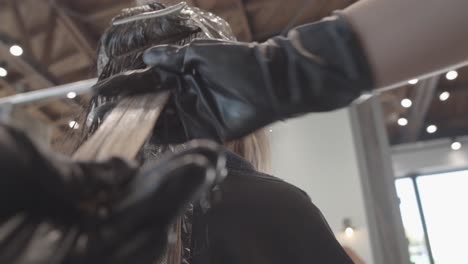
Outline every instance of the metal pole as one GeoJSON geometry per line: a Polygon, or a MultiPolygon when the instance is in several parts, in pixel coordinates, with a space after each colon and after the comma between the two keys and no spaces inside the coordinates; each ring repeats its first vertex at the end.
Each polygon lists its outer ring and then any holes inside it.
{"type": "Polygon", "coordinates": [[[0,123],[6,123],[10,120],[9,119],[11,112],[12,105],[8,103],[4,103],[6,104],[0,104],[0,123]]]}
{"type": "Polygon", "coordinates": [[[365,100],[362,98],[360,104],[353,105],[350,109],[350,118],[355,140],[356,151],[362,184],[363,193],[366,206],[366,215],[368,219],[369,231],[375,264],[409,264],[410,260],[407,241],[405,235],[394,182],[394,176],[391,157],[391,153],[383,116],[382,108],[377,96],[373,96],[365,100]]]}
{"type": "Polygon", "coordinates": [[[416,177],[411,177],[413,184],[414,189],[418,207],[418,211],[420,216],[424,234],[425,241],[429,256],[430,262],[431,264],[435,264],[434,258],[433,257],[432,250],[429,239],[427,225],[422,205],[419,189],[416,181],[416,177]]]}
{"type": "Polygon", "coordinates": [[[52,87],[35,91],[23,93],[11,96],[0,98],[0,108],[4,105],[8,105],[15,106],[27,104],[35,102],[49,100],[59,98],[63,98],[70,92],[74,92],[77,94],[81,94],[86,93],[91,91],[91,87],[96,83],[97,79],[93,78],[94,79],[90,79],[67,84],[52,87]]]}

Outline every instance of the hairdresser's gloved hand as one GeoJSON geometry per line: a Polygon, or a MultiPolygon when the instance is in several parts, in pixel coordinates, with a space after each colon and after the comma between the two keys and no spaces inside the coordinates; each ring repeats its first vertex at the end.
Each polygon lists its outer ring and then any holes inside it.
{"type": "Polygon", "coordinates": [[[224,159],[221,154],[221,149],[218,145],[204,142],[188,144],[185,151],[167,157],[156,164],[150,164],[139,170],[132,163],[119,159],[113,159],[106,162],[74,162],[39,151],[24,134],[12,128],[0,125],[0,230],[3,234],[0,240],[0,263],[19,263],[30,256],[35,256],[35,263],[152,263],[162,254],[167,242],[167,231],[170,224],[184,209],[189,202],[199,198],[213,186],[217,180],[222,179],[224,171],[224,159]],[[53,232],[60,235],[51,240],[47,234],[53,232]]]}
{"type": "MultiPolygon", "coordinates": [[[[342,17],[332,17],[320,22],[306,25],[291,30],[287,38],[275,37],[262,44],[230,42],[211,40],[197,40],[186,46],[157,46],[149,49],[144,55],[144,62],[153,68],[134,74],[127,74],[126,82],[142,83],[142,79],[148,80],[142,87],[152,84],[153,89],[173,89],[172,101],[159,121],[157,131],[169,131],[161,141],[174,142],[195,138],[211,138],[223,141],[239,138],[275,121],[310,112],[328,111],[347,106],[364,92],[372,88],[371,74],[362,50],[351,29],[342,17]],[[181,138],[174,131],[184,131],[181,138]],[[175,112],[175,117],[170,116],[171,112],[175,112]]],[[[111,85],[98,85],[98,91],[105,93],[113,90],[111,85]]],[[[116,77],[122,81],[124,75],[116,77]]],[[[121,86],[114,82],[114,88],[121,86]]]]}
{"type": "Polygon", "coordinates": [[[0,216],[21,210],[35,210],[39,212],[52,213],[59,212],[65,214],[72,213],[78,204],[96,199],[103,193],[116,195],[121,186],[126,185],[137,172],[137,165],[118,158],[114,158],[104,162],[74,162],[67,158],[53,154],[44,149],[40,149],[34,145],[28,137],[19,130],[0,124],[0,216]]]}
{"type": "Polygon", "coordinates": [[[207,194],[211,188],[225,176],[225,162],[221,147],[215,144],[206,142],[196,143],[187,143],[184,152],[171,155],[158,161],[156,165],[143,168],[131,183],[127,193],[123,199],[109,207],[110,215],[100,223],[104,232],[97,232],[90,242],[84,263],[153,263],[162,254],[168,239],[167,230],[176,217],[183,213],[188,203],[195,201],[207,194]]]}

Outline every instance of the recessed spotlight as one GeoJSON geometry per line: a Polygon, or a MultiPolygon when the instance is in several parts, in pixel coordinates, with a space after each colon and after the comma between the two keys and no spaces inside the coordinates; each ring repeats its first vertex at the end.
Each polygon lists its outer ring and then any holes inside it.
{"type": "Polygon", "coordinates": [[[0,77],[6,77],[8,74],[8,72],[5,68],[1,67],[0,68],[0,77]]]}
{"type": "Polygon", "coordinates": [[[79,126],[78,122],[77,122],[73,120],[71,121],[70,121],[68,125],[69,125],[70,128],[75,129],[79,129],[80,126],[79,126]]]}
{"type": "Polygon", "coordinates": [[[352,237],[354,234],[354,229],[352,227],[348,227],[345,229],[345,233],[347,237],[352,237]]]}
{"type": "Polygon", "coordinates": [[[9,50],[12,55],[15,56],[21,56],[23,54],[23,50],[21,46],[17,45],[12,45],[9,50]]]}
{"type": "Polygon", "coordinates": [[[460,142],[456,141],[454,141],[453,143],[452,141],[451,148],[453,150],[457,150],[461,149],[462,145],[460,142]]]}
{"type": "Polygon", "coordinates": [[[74,92],[70,92],[68,93],[67,94],[67,98],[72,99],[76,97],[78,95],[74,92]]]}
{"type": "Polygon", "coordinates": [[[412,101],[410,99],[406,98],[401,101],[401,105],[406,108],[408,108],[412,106],[412,101]]]}
{"type": "Polygon", "coordinates": [[[344,232],[347,237],[352,238],[355,233],[355,227],[352,226],[351,221],[349,218],[345,218],[343,221],[344,228],[344,232]]]}
{"type": "Polygon", "coordinates": [[[431,134],[436,132],[438,128],[437,127],[436,125],[429,125],[426,129],[427,133],[431,134]]]}
{"type": "Polygon", "coordinates": [[[455,80],[458,76],[458,72],[454,70],[447,72],[445,77],[446,77],[447,80],[455,80]]]}
{"type": "Polygon", "coordinates": [[[406,126],[408,124],[408,120],[405,118],[399,118],[397,122],[398,124],[398,125],[402,126],[406,126]]]}
{"type": "Polygon", "coordinates": [[[411,79],[413,80],[409,80],[408,83],[412,85],[413,85],[417,84],[419,80],[417,79],[411,79]]]}
{"type": "Polygon", "coordinates": [[[442,92],[439,96],[440,101],[447,101],[445,100],[449,99],[450,95],[450,93],[446,91],[442,92]]]}

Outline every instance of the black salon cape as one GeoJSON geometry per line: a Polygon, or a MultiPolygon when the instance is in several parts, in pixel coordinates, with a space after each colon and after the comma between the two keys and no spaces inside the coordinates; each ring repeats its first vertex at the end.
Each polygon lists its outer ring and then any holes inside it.
{"type": "MultiPolygon", "coordinates": [[[[193,264],[283,264],[322,263],[330,264],[353,263],[336,240],[322,215],[316,206],[312,204],[308,196],[299,189],[274,177],[256,172],[248,162],[232,153],[227,153],[229,174],[224,182],[220,186],[220,191],[215,193],[215,197],[210,209],[206,211],[195,205],[193,220],[192,246],[193,264]]],[[[17,153],[15,143],[28,141],[9,137],[8,133],[0,128],[0,158],[1,162],[0,171],[2,176],[6,173],[14,171],[20,174],[29,174],[32,166],[23,166],[31,160],[30,153],[17,153]]],[[[22,194],[31,192],[23,188],[27,185],[18,178],[18,182],[12,182],[10,177],[0,177],[0,183],[3,190],[0,194],[0,208],[17,208],[14,204],[21,201],[12,200],[12,197],[28,197],[31,195],[15,195],[20,189],[22,194]]],[[[8,211],[1,211],[0,215],[9,215],[8,211]]]]}
{"type": "Polygon", "coordinates": [[[305,193],[296,187],[277,178],[257,172],[247,161],[232,153],[228,153],[228,165],[229,173],[227,179],[220,185],[221,193],[219,201],[212,204],[212,208],[204,213],[200,208],[195,208],[192,239],[193,243],[193,264],[309,264],[313,263],[330,264],[340,264],[353,263],[336,239],[320,211],[305,193]]]}

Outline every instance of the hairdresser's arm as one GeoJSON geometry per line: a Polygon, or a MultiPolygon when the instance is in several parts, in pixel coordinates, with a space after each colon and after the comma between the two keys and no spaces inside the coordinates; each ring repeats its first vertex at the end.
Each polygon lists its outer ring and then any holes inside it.
{"type": "Polygon", "coordinates": [[[244,136],[267,124],[306,113],[328,111],[348,106],[364,92],[390,85],[454,65],[467,60],[467,35],[460,34],[468,27],[467,20],[460,10],[466,10],[466,0],[434,1],[404,1],[368,0],[357,4],[344,11],[341,16],[332,16],[318,22],[301,26],[290,31],[287,38],[275,37],[263,43],[240,43],[228,41],[195,41],[183,47],[170,45],[154,47],[148,50],[144,56],[145,63],[153,67],[142,71],[118,75],[96,85],[97,92],[104,95],[130,88],[138,87],[144,90],[172,89],[174,94],[172,107],[177,116],[162,120],[180,120],[172,124],[167,122],[158,124],[166,127],[156,131],[182,131],[186,134],[182,141],[170,135],[166,142],[183,141],[187,139],[205,137],[226,141],[244,136]],[[442,41],[447,48],[441,52],[438,47],[442,41]],[[446,10],[455,9],[452,14],[446,10]]]}
{"type": "Polygon", "coordinates": [[[275,37],[263,43],[247,43],[219,40],[197,40],[185,46],[157,46],[150,49],[143,56],[144,62],[152,67],[146,69],[119,74],[100,82],[94,87],[97,93],[104,96],[115,96],[117,91],[121,96],[125,93],[171,89],[173,93],[172,100],[157,125],[156,131],[172,131],[155,137],[165,143],[180,142],[195,138],[210,138],[225,142],[242,137],[270,123],[302,114],[312,112],[330,111],[347,106],[363,93],[373,88],[372,76],[363,52],[347,22],[342,16],[334,16],[318,22],[298,27],[290,31],[287,37],[275,37]],[[185,133],[182,137],[177,138],[175,132],[185,133]]]}
{"type": "Polygon", "coordinates": [[[354,30],[364,50],[374,76],[375,84],[378,88],[386,87],[416,77],[433,74],[456,66],[468,63],[468,0],[391,0],[362,0],[345,9],[343,13],[354,30]]]}

